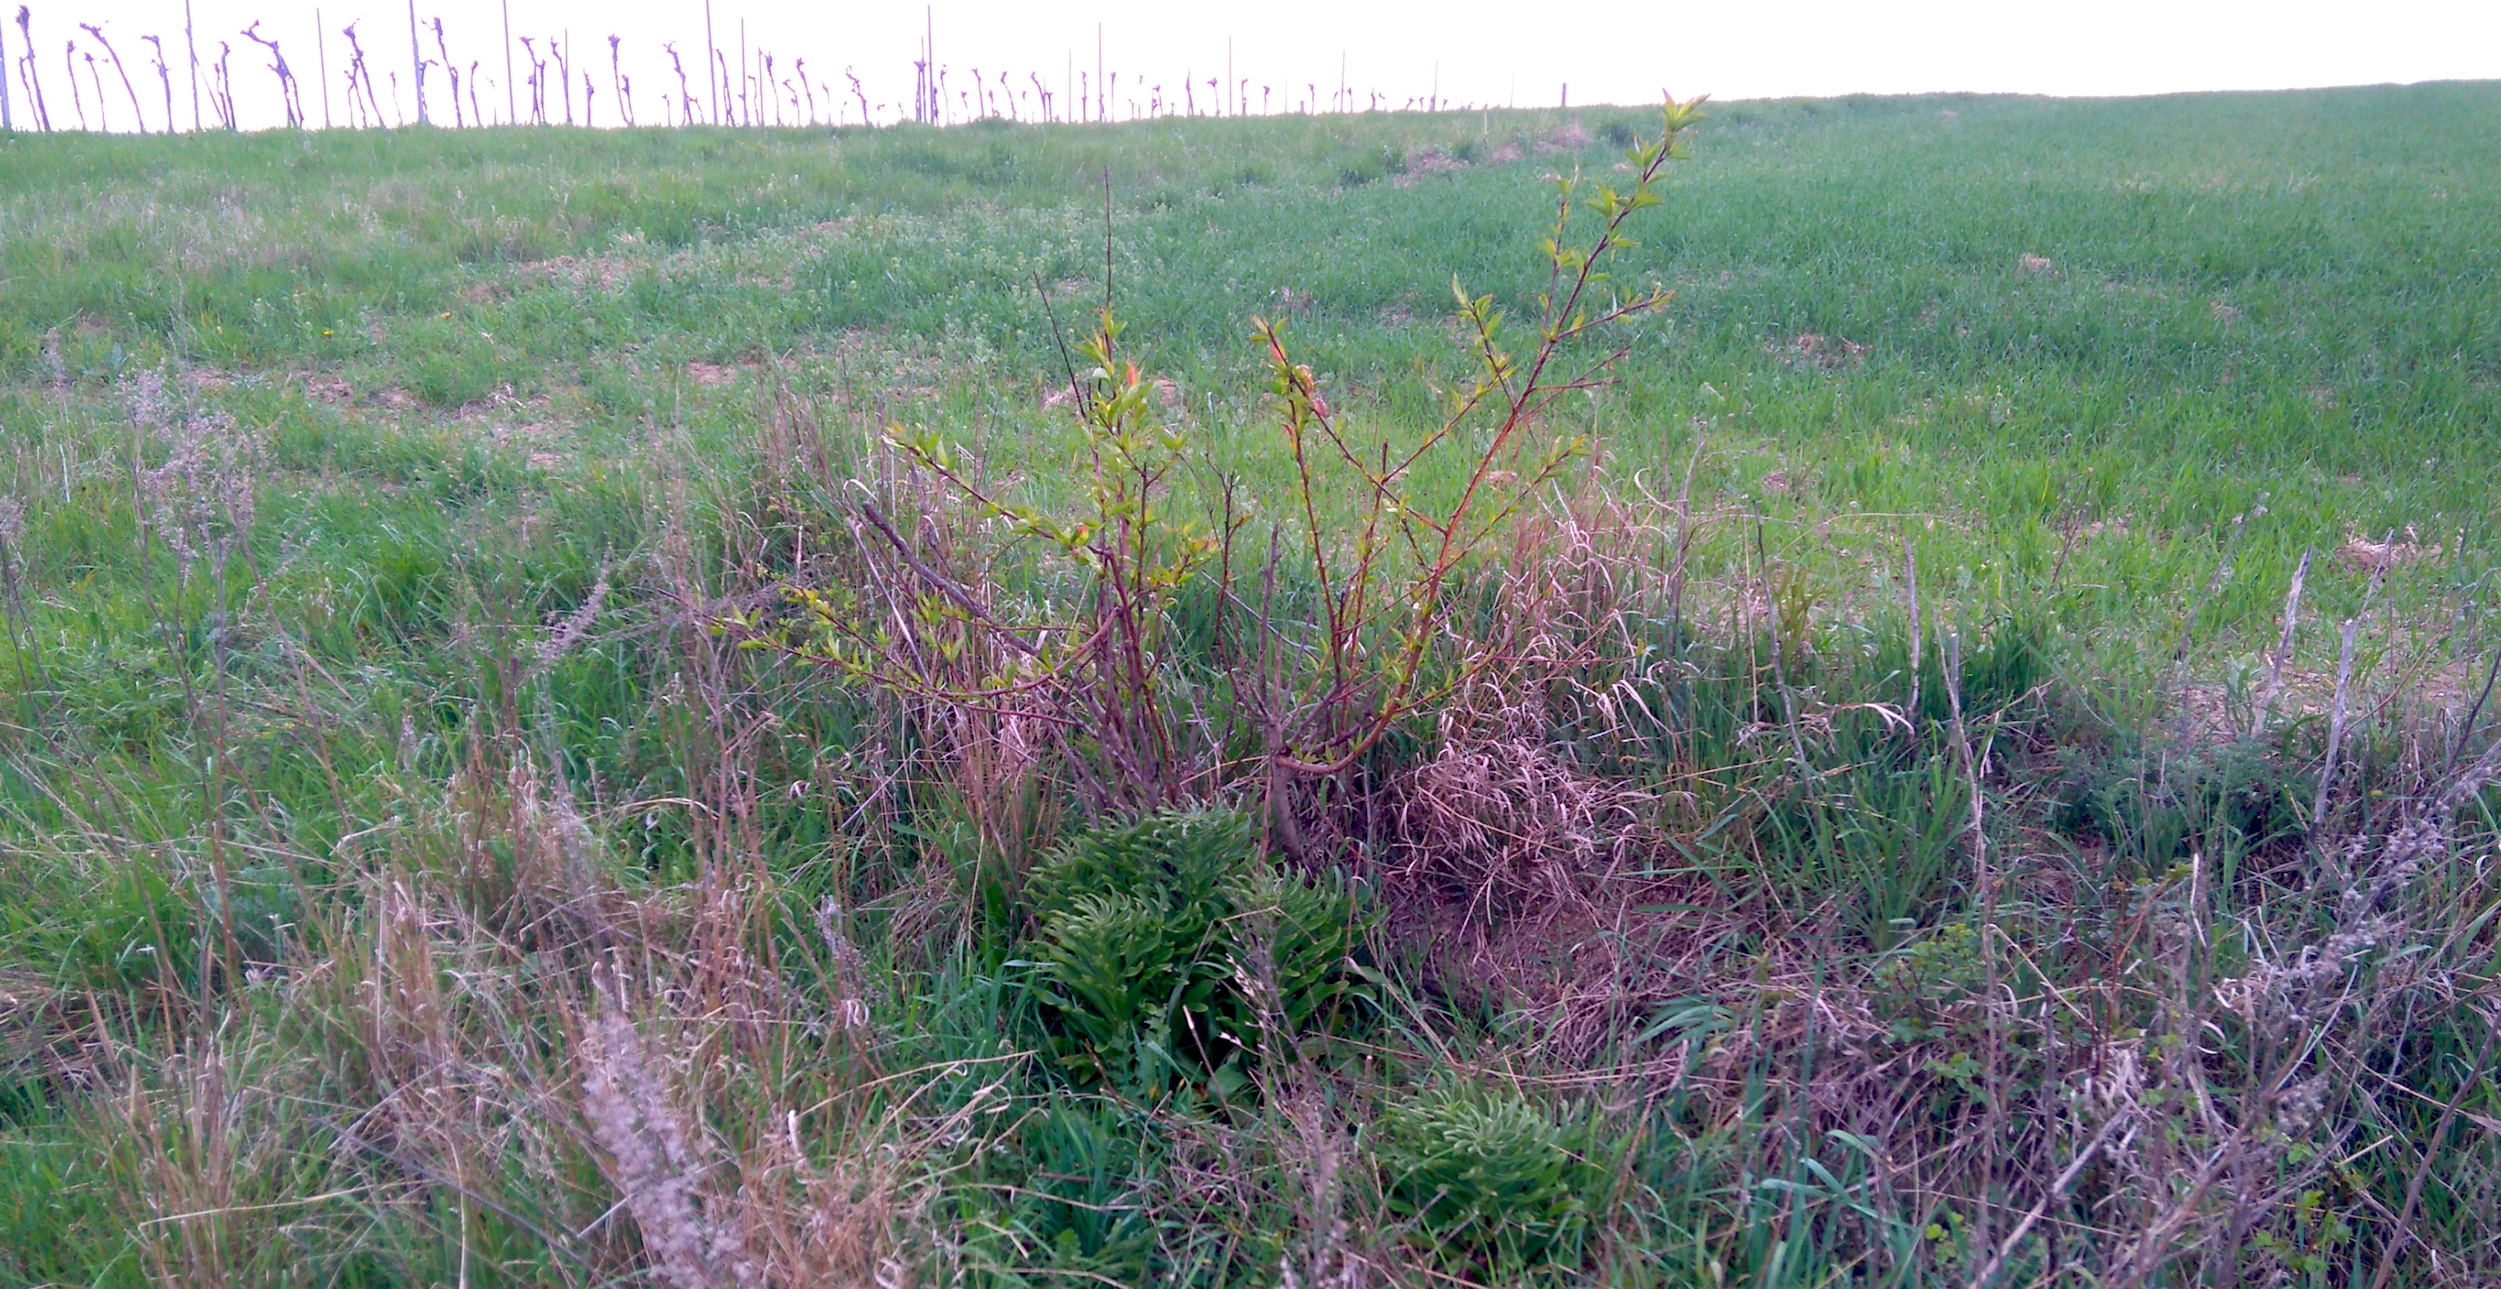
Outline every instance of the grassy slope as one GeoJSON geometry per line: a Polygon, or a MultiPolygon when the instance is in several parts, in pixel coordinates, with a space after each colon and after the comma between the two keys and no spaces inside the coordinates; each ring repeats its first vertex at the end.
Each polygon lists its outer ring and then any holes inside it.
{"type": "MultiPolygon", "coordinates": [[[[1544,114],[837,134],[461,134],[0,140],[0,421],[26,523],[12,550],[25,579],[5,794],[13,809],[0,968],[27,990],[143,995],[196,905],[175,894],[198,859],[199,707],[208,649],[234,650],[237,803],[284,852],[323,856],[449,778],[468,700],[502,693],[488,639],[579,603],[602,564],[655,546],[677,464],[702,479],[743,470],[768,412],[757,365],[777,359],[857,419],[933,420],[1053,496],[1066,427],[1040,404],[1056,362],[1030,283],[1038,276],[1071,308],[1101,286],[1103,173],[1110,173],[1115,289],[1139,343],[1217,459],[1262,481],[1282,477],[1244,329],[1251,315],[1290,312],[1304,359],[1364,422],[1409,434],[1457,371],[1443,315],[1451,275],[1526,310],[1548,171],[1611,166],[1616,151],[1544,114]],[[203,588],[174,603],[135,542],[122,376],[155,367],[210,375],[196,398],[268,436],[258,524],[225,596],[284,630],[222,637],[203,588]],[[125,869],[104,836],[167,862],[125,869]]],[[[2501,504],[2501,177],[2481,155],[2501,121],[2501,88],[2453,86],[2096,103],[1926,98],[1720,108],[1624,273],[1675,284],[1676,305],[1640,331],[1623,387],[1570,413],[1608,443],[1618,480],[1676,474],[1704,436],[1698,494],[1762,508],[1826,620],[1889,612],[1902,533],[1917,534],[1928,578],[1977,611],[2021,610],[2058,635],[2058,665],[2130,678],[2163,674],[2188,613],[2207,671],[2258,647],[2299,551],[2412,524],[2445,555],[2403,567],[2392,590],[2410,622],[2451,624],[2482,603],[2489,531],[2501,504]],[[2205,594],[2226,549],[2240,575],[2205,594]]],[[[566,664],[554,698],[569,758],[607,804],[684,796],[690,720],[661,698],[670,675],[634,638],[566,664]]],[[[16,1157],[71,1176],[6,1191],[10,1278],[137,1272],[72,1106],[34,1081],[12,1094],[16,1157]]],[[[800,872],[835,826],[826,811],[792,807],[771,820],[775,863],[800,872]]],[[[281,923],[335,874],[243,865],[281,923]]],[[[666,816],[615,842],[665,878],[694,843],[666,816]]],[[[2323,562],[2309,592],[2320,614],[2350,613],[2365,579],[2323,562]]],[[[794,716],[830,750],[851,738],[839,711],[794,716]]],[[[1571,118],[1590,137],[1645,116],[1589,110],[1571,118]]],[[[2298,664],[2329,668],[2332,644],[2310,631],[2298,664]]]]}
{"type": "MultiPolygon", "coordinates": [[[[937,383],[944,414],[961,423],[1048,424],[1024,398],[1054,365],[1028,282],[1100,279],[1099,171],[1108,166],[1119,218],[1115,279],[1144,349],[1255,459],[1263,454],[1245,320],[1294,304],[1308,360],[1393,420],[1429,415],[1425,378],[1453,358],[1439,330],[1450,275],[1524,305],[1546,170],[1609,165],[1611,148],[1538,153],[1556,122],[1522,117],[1191,123],[1060,134],[1001,128],[820,137],[687,134],[11,141],[0,359],[25,388],[51,329],[70,368],[101,373],[179,345],[192,363],[239,371],[331,371],[451,409],[508,389],[561,396],[587,447],[668,399],[676,364],[838,350],[861,334],[972,377],[937,383]],[[1482,158],[1526,142],[1526,158],[1392,185],[1383,170],[1431,146],[1482,158]],[[517,267],[564,255],[593,261],[609,288],[575,289],[517,267]]],[[[2089,618],[2140,612],[2202,575],[2198,538],[2268,493],[2275,518],[2252,533],[2257,563],[2285,568],[2300,546],[2410,523],[2443,535],[2487,518],[2495,404],[2493,179],[2469,155],[2501,109],[2487,86],[2105,103],[1902,100],[1736,106],[1721,111],[1632,272],[1677,285],[1678,305],[1636,350],[1629,390],[1589,415],[1629,465],[1681,460],[1687,423],[1708,417],[1727,446],[1777,454],[1730,465],[1734,487],[1779,464],[1812,481],[1817,507],[1942,513],[1979,531],[1957,559],[1985,571],[2052,560],[2067,521],[2125,518],[2143,542],[2111,548],[2089,618]],[[1821,374],[1782,354],[1801,333],[1867,347],[1863,361],[1821,374]]],[[[2274,593],[2253,578],[2228,591],[2209,623],[2246,622],[2274,593]]],[[[276,397],[264,415],[318,437],[329,418],[276,397]]],[[[19,403],[5,421],[25,433],[44,413],[19,403]]]]}

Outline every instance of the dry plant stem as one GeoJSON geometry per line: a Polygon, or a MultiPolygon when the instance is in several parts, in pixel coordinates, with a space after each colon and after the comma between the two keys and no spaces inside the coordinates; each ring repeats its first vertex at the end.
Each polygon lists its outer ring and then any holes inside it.
{"type": "Polygon", "coordinates": [[[2061,549],[2053,565],[2048,584],[2054,590],[2060,582],[2064,567],[2074,549],[2083,527],[2083,511],[2070,512],[2064,525],[2061,549]]]}
{"type": "MultiPolygon", "coordinates": [[[[1979,759],[1973,752],[1961,699],[1962,680],[1959,632],[1949,631],[1944,635],[1942,656],[1949,699],[1950,730],[1969,799],[1967,830],[1981,910],[1981,933],[1986,1028],[1986,1139],[2000,1138],[2006,1117],[2004,1089],[2004,1035],[1997,1000],[2001,979],[1997,943],[1997,886],[1986,844],[1984,802],[1979,774],[1979,759]]],[[[1975,1209],[1980,1239],[1986,1244],[1995,1203],[1996,1157],[1992,1155],[1983,1170],[1981,1203],[1975,1209]]]]}
{"type": "Polygon", "coordinates": [[[1984,919],[1994,918],[1995,885],[1988,861],[1984,828],[1984,806],[1978,774],[1978,765],[1968,735],[1961,699],[1961,665],[1959,632],[1947,632],[1944,637],[1943,655],[1949,699],[1950,731],[1970,798],[1967,831],[1970,841],[1976,884],[1983,908],[1984,919]]]}
{"type": "Polygon", "coordinates": [[[1903,543],[1909,643],[1909,698],[1906,712],[1912,724],[1912,735],[1916,738],[1921,696],[1922,647],[1924,642],[1915,549],[1912,539],[1906,536],[1903,543]]]}
{"type": "Polygon", "coordinates": [[[2001,1266],[2029,1232],[2045,1215],[2049,1207],[2063,1195],[2128,1116],[2115,1110],[2105,1120],[2094,1136],[2056,1177],[2037,1203],[2014,1227],[1968,1283],[1968,1289],[1987,1289],[2001,1266]]]}
{"type": "Polygon", "coordinates": [[[2329,737],[2310,818],[2311,829],[2322,836],[2338,770],[2350,705],[2350,686],[2358,628],[2380,589],[2385,573],[2384,568],[2374,574],[2368,586],[2361,612],[2342,623],[2338,674],[2332,702],[2329,737]]]}
{"type": "Polygon", "coordinates": [[[2496,681],[2501,681],[2501,647],[2497,647],[2488,665],[2486,679],[2475,701],[2462,719],[2452,740],[2444,765],[2444,778],[2454,775],[2458,758],[2471,741],[2482,711],[2489,701],[2495,689],[2496,681]]]}
{"type": "Polygon", "coordinates": [[[930,567],[915,554],[873,502],[864,500],[859,505],[863,515],[913,571],[1027,659],[1038,656],[1038,651],[1017,633],[996,623],[973,597],[952,579],[946,577],[930,567]]]}
{"type": "Polygon", "coordinates": [[[1064,376],[1075,408],[1080,416],[1091,416],[1092,410],[1089,392],[1078,376],[1068,348],[1065,333],[1057,317],[1039,270],[1032,274],[1037,296],[1043,307],[1055,346],[1063,365],[1064,376]]]}
{"type": "Polygon", "coordinates": [[[2174,1247],[2174,1237],[2193,1219],[2198,1207],[2219,1177],[2238,1161],[2245,1138],[2237,1133],[2205,1156],[2180,1198],[2159,1219],[2139,1235],[2133,1247],[2126,1275],[2114,1283],[2127,1289],[2142,1285],[2162,1266],[2181,1250],[2174,1247]]]}
{"type": "Polygon", "coordinates": [[[2259,738],[2281,692],[2283,670],[2288,660],[2294,642],[2299,606],[2312,554],[2306,547],[2294,572],[2286,597],[2279,640],[2268,660],[2268,673],[2264,693],[2253,707],[2248,737],[2253,740],[2259,738]]]}
{"type": "Polygon", "coordinates": [[[1269,555],[1263,570],[1258,626],[1258,681],[1255,709],[1263,727],[1267,757],[1265,789],[1275,837],[1294,861],[1307,862],[1312,858],[1293,803],[1292,783],[1282,763],[1287,746],[1282,714],[1276,708],[1272,697],[1284,688],[1278,646],[1282,637],[1273,629],[1276,575],[1281,557],[1281,532],[1271,526],[1269,555]]]}

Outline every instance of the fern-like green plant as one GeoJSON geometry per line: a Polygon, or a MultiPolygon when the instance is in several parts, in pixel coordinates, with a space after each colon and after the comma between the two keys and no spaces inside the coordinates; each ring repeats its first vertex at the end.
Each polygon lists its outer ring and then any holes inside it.
{"type": "Polygon", "coordinates": [[[1353,984],[1346,967],[1363,928],[1359,902],[1341,874],[1315,879],[1255,862],[1254,826],[1237,811],[1168,812],[1083,833],[1044,856],[1026,883],[1036,911],[1036,934],[1023,962],[1050,1031],[1046,1042],[1062,1070],[1080,1084],[1105,1082],[1134,1095],[1157,1096],[1176,1081],[1210,1081],[1237,1090],[1262,1028],[1281,1023],[1292,1035],[1315,1031],[1345,1012],[1353,984]]]}
{"type": "Polygon", "coordinates": [[[1170,910],[1153,902],[1118,892],[1082,895],[1049,922],[1049,932],[1034,961],[1037,995],[1065,1023],[1057,1053],[1063,1065],[1085,1082],[1100,1078],[1139,1088],[1159,1087],[1172,1070],[1171,1037],[1175,998],[1189,990],[1192,963],[1170,910]]]}
{"type": "Polygon", "coordinates": [[[1391,1209],[1414,1222],[1418,1239],[1450,1257],[1500,1276],[1513,1276],[1539,1264],[1578,1262],[1594,1199],[1604,1182],[1603,1172],[1588,1161],[1584,1134],[1559,1124],[1543,1110],[1512,1091],[1455,1083],[1430,1090],[1385,1111],[1366,1133],[1391,1209]]]}
{"type": "Polygon", "coordinates": [[[1247,866],[1255,846],[1249,819],[1235,811],[1201,810],[1160,813],[1083,832],[1043,856],[1028,878],[1028,894],[1046,919],[1056,910],[1071,906],[1077,896],[1092,893],[1121,893],[1161,902],[1187,917],[1205,916],[1211,926],[1223,905],[1223,887],[1227,879],[1247,866]]]}
{"type": "Polygon", "coordinates": [[[1236,980],[1273,981],[1276,1006],[1289,1032],[1304,1033],[1323,1028],[1330,1014],[1342,1006],[1356,983],[1345,969],[1364,927],[1359,906],[1343,874],[1333,872],[1312,877],[1262,864],[1235,880],[1226,890],[1233,911],[1227,939],[1233,948],[1236,980]]]}

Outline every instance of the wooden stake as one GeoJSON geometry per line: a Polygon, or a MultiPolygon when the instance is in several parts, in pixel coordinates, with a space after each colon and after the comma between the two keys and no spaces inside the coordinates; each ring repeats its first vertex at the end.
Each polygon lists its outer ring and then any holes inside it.
{"type": "Polygon", "coordinates": [[[509,11],[509,0],[503,0],[502,8],[503,30],[506,57],[507,125],[513,124],[517,118],[517,99],[514,84],[514,65],[512,55],[512,39],[509,11]]]}
{"type": "MultiPolygon", "coordinates": [[[[314,13],[316,40],[317,72],[321,85],[321,96],[324,112],[324,130],[332,128],[332,117],[328,92],[326,62],[326,41],[323,34],[320,10],[316,8],[314,13]]],[[[170,133],[171,124],[169,119],[168,125],[170,133]]]]}
{"type": "Polygon", "coordinates": [[[409,0],[407,10],[412,56],[412,73],[418,125],[425,125],[430,123],[425,90],[424,64],[413,0],[409,0]]]}
{"type": "Polygon", "coordinates": [[[194,109],[194,129],[197,133],[202,127],[199,91],[199,63],[193,29],[192,9],[190,0],[185,0],[185,42],[190,74],[192,104],[194,109]]]}

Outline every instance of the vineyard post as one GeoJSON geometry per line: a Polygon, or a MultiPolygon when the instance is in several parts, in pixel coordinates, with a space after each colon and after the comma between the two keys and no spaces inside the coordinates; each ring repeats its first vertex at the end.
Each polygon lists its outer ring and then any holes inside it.
{"type": "Polygon", "coordinates": [[[1094,85],[1095,101],[1094,110],[1094,119],[1098,124],[1104,120],[1107,95],[1104,71],[1104,48],[1103,25],[1098,21],[1098,62],[1094,85]]]}
{"type": "Polygon", "coordinates": [[[408,27],[411,41],[412,67],[417,120],[421,126],[429,123],[429,119],[425,89],[424,65],[413,0],[407,0],[408,27]]]}
{"type": "MultiPolygon", "coordinates": [[[[15,132],[9,97],[7,72],[9,64],[5,51],[5,28],[0,26],[0,131],[15,132]]],[[[170,120],[168,126],[171,133],[170,120]]]]}
{"type": "Polygon", "coordinates": [[[323,34],[320,9],[316,7],[314,14],[316,41],[317,71],[321,87],[321,99],[324,111],[324,130],[332,128],[332,120],[326,68],[326,41],[323,34]]]}
{"type": "Polygon", "coordinates": [[[513,39],[511,33],[509,10],[509,0],[503,0],[502,9],[503,31],[506,59],[507,125],[514,124],[517,118],[517,99],[514,84],[512,50],[513,39]]]}
{"type": "Polygon", "coordinates": [[[185,0],[185,42],[189,68],[192,104],[194,111],[194,131],[198,132],[202,127],[199,87],[199,61],[194,36],[191,0],[185,0]]]}
{"type": "Polygon", "coordinates": [[[705,0],[704,8],[707,46],[706,60],[708,91],[710,97],[713,122],[717,127],[721,122],[721,86],[718,79],[717,65],[718,61],[717,46],[715,39],[711,0],[705,0]]]}

